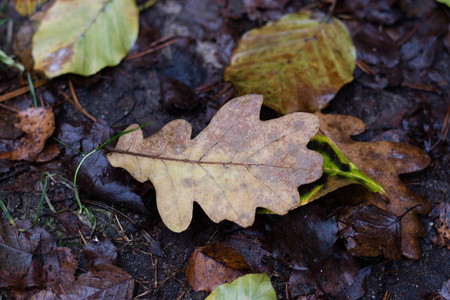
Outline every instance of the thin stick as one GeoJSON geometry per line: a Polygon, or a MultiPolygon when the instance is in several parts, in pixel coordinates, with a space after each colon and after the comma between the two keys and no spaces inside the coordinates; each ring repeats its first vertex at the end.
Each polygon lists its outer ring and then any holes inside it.
{"type": "Polygon", "coordinates": [[[80,229],[81,228],[78,228],[78,232],[82,240],[85,245],[86,247],[88,243],[87,242],[85,238],[80,229]]]}
{"type": "Polygon", "coordinates": [[[401,46],[403,44],[410,38],[415,34],[420,27],[428,18],[431,14],[432,11],[430,11],[412,28],[412,30],[407,33],[401,40],[397,42],[397,46],[401,46]]]}
{"type": "MultiPolygon", "coordinates": [[[[132,219],[123,213],[119,211],[114,208],[102,203],[95,201],[87,199],[81,199],[81,202],[97,206],[106,210],[108,210],[119,216],[132,224],[136,224],[136,222],[132,219]]],[[[139,230],[150,243],[154,243],[155,242],[153,238],[151,237],[149,233],[142,229],[139,230]]]]}
{"type": "Polygon", "coordinates": [[[194,89],[195,93],[204,93],[213,89],[221,86],[225,84],[225,82],[219,82],[223,79],[218,79],[206,85],[201,86],[194,89]]]}
{"type": "MultiPolygon", "coordinates": [[[[30,91],[30,86],[28,85],[8,93],[1,96],[0,97],[0,102],[3,102],[21,95],[26,93],[30,91]]],[[[43,79],[35,83],[34,84],[34,88],[37,88],[41,86],[47,82],[47,80],[43,79]]]]}
{"type": "Polygon", "coordinates": [[[436,93],[436,90],[431,86],[426,85],[422,84],[418,84],[412,83],[404,82],[400,85],[403,86],[408,87],[419,90],[423,90],[424,91],[436,93]]]}
{"type": "Polygon", "coordinates": [[[356,61],[356,65],[364,72],[369,75],[371,75],[375,76],[376,74],[368,65],[361,60],[357,59],[356,61]]]}
{"type": "Polygon", "coordinates": [[[214,101],[229,89],[233,86],[232,85],[231,83],[228,83],[224,88],[219,91],[217,95],[213,97],[212,101],[214,101]]]}
{"type": "Polygon", "coordinates": [[[178,37],[171,36],[170,39],[172,39],[173,40],[169,40],[169,38],[168,38],[166,39],[170,41],[165,42],[160,45],[156,46],[151,46],[154,44],[159,44],[159,42],[157,43],[155,42],[150,45],[150,48],[142,52],[131,55],[126,57],[125,60],[130,60],[146,55],[161,49],[174,43],[178,40],[178,37]]]}
{"type": "Polygon", "coordinates": [[[83,114],[94,122],[97,122],[97,119],[95,118],[86,111],[82,106],[78,99],[73,86],[72,82],[69,79],[69,86],[72,96],[73,99],[76,104],[77,104],[76,108],[82,112],[83,114]]]}
{"type": "Polygon", "coordinates": [[[0,103],[0,107],[1,107],[8,110],[12,111],[16,113],[18,113],[21,111],[14,108],[8,106],[0,103]]]}

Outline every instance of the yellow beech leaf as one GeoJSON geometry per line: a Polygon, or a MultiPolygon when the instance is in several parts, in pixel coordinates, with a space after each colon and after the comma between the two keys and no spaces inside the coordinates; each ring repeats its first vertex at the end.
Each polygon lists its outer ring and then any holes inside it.
{"type": "Polygon", "coordinates": [[[117,65],[135,43],[138,32],[139,13],[134,0],[80,0],[74,1],[56,0],[52,7],[47,11],[41,22],[38,30],[33,37],[33,48],[32,53],[35,63],[35,70],[40,71],[50,78],[67,73],[73,73],[86,76],[93,74],[105,67],[117,65]]]}
{"type": "Polygon", "coordinates": [[[225,75],[225,80],[232,82],[237,95],[256,93],[264,95],[264,104],[283,114],[299,111],[315,112],[325,107],[343,85],[353,80],[353,71],[355,66],[356,52],[345,25],[337,19],[333,18],[327,21],[324,14],[307,11],[286,15],[276,22],[271,22],[263,27],[251,30],[242,37],[231,58],[231,65],[226,68],[225,75]]]}
{"type": "MultiPolygon", "coordinates": [[[[152,136],[144,139],[140,129],[122,136],[113,152],[107,155],[112,166],[125,168],[138,181],[143,182],[150,179],[156,190],[158,209],[164,223],[173,231],[180,232],[188,227],[192,219],[193,203],[195,200],[214,222],[229,220],[245,227],[253,224],[257,207],[268,208],[276,214],[284,214],[301,203],[297,187],[317,180],[322,174],[323,157],[318,153],[308,149],[306,145],[318,130],[319,124],[317,116],[306,113],[296,113],[267,121],[260,121],[259,116],[263,97],[258,95],[248,95],[234,99],[223,106],[205,129],[195,138],[191,139],[191,125],[183,120],[176,120],[169,123],[152,136]]],[[[126,130],[135,129],[138,125],[132,125],[126,130]]]]}
{"type": "Polygon", "coordinates": [[[48,0],[14,0],[14,6],[16,10],[20,15],[24,16],[28,16],[32,14],[36,9],[39,6],[43,3],[47,1],[48,0]]]}

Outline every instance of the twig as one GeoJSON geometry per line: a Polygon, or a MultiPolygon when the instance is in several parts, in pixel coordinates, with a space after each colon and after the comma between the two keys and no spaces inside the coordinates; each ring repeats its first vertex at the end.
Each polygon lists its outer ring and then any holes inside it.
{"type": "Polygon", "coordinates": [[[369,75],[371,75],[375,76],[376,74],[366,63],[359,59],[356,60],[356,65],[364,72],[369,75]]]}
{"type": "Polygon", "coordinates": [[[93,121],[93,122],[97,122],[97,119],[95,118],[86,111],[82,106],[78,99],[73,86],[72,82],[69,79],[69,86],[72,96],[73,100],[77,105],[78,106],[74,106],[87,117],[93,121]]]}
{"type": "Polygon", "coordinates": [[[83,234],[80,229],[81,228],[78,228],[78,232],[80,236],[83,241],[83,242],[85,245],[86,247],[88,243],[87,242],[83,234]]]}
{"type": "Polygon", "coordinates": [[[233,86],[231,85],[233,84],[229,83],[227,85],[218,92],[218,94],[213,97],[212,101],[214,101],[218,98],[229,89],[233,86]]]}
{"type": "Polygon", "coordinates": [[[207,92],[213,89],[221,86],[225,84],[225,82],[219,82],[223,79],[218,79],[206,85],[205,85],[198,87],[195,88],[194,91],[196,94],[203,93],[207,92]]]}
{"type": "MultiPolygon", "coordinates": [[[[97,206],[104,209],[108,210],[116,214],[125,220],[133,224],[137,223],[132,219],[123,213],[119,211],[114,208],[102,203],[95,201],[87,199],[81,199],[81,202],[97,206]]],[[[151,237],[149,233],[142,229],[140,229],[140,231],[144,236],[147,240],[148,242],[153,243],[155,242],[153,238],[151,237]]]]}
{"type": "Polygon", "coordinates": [[[8,110],[12,111],[16,113],[20,113],[20,110],[18,110],[14,108],[8,106],[1,103],[0,102],[0,107],[1,107],[8,110]]]}
{"type": "Polygon", "coordinates": [[[412,30],[407,33],[401,40],[397,42],[397,46],[401,46],[403,44],[410,38],[414,35],[423,23],[428,19],[431,14],[432,10],[431,10],[412,28],[412,30]]]}
{"type": "MultiPolygon", "coordinates": [[[[8,93],[1,96],[0,97],[0,102],[3,102],[21,95],[26,93],[30,91],[30,86],[28,85],[8,93]]],[[[47,82],[47,80],[43,79],[35,83],[34,84],[34,88],[37,88],[41,86],[47,82]]]]}
{"type": "Polygon", "coordinates": [[[143,52],[132,54],[126,57],[125,60],[131,60],[148,54],[163,48],[171,44],[175,43],[178,39],[178,37],[174,35],[169,35],[171,36],[164,37],[155,41],[150,44],[148,49],[143,51],[143,52]]]}
{"type": "Polygon", "coordinates": [[[423,90],[424,91],[436,93],[436,90],[431,86],[426,85],[422,84],[418,84],[412,83],[405,82],[401,83],[401,86],[408,87],[419,90],[423,90]]]}

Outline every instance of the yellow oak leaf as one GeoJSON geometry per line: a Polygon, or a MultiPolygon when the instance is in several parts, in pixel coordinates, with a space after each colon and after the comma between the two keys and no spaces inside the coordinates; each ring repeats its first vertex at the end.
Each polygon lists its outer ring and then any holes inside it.
{"type": "MultiPolygon", "coordinates": [[[[215,222],[230,220],[244,227],[253,225],[256,207],[268,208],[276,214],[284,214],[301,203],[297,187],[317,180],[322,174],[323,157],[318,153],[307,149],[306,145],[318,130],[319,122],[317,117],[308,113],[296,113],[268,121],[260,121],[259,116],[263,97],[258,95],[248,95],[234,99],[223,106],[205,129],[195,138],[191,140],[191,125],[183,120],[176,120],[169,123],[152,136],[144,139],[142,131],[138,129],[121,137],[116,147],[107,157],[113,166],[125,168],[138,181],[143,182],[150,179],[156,190],[158,210],[164,223],[173,231],[180,232],[186,229],[191,221],[194,201],[198,203],[209,217],[215,222]]],[[[127,130],[137,128],[137,125],[131,125],[127,130]]]]}

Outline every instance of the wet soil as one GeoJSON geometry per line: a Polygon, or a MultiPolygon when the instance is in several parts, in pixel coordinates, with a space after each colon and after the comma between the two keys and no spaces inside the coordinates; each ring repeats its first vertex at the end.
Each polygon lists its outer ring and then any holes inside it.
{"type": "MultiPolygon", "coordinates": [[[[129,124],[151,122],[144,130],[144,135],[151,135],[171,120],[183,118],[192,124],[194,137],[204,128],[227,95],[214,98],[223,86],[206,93],[194,95],[196,102],[182,107],[163,101],[161,87],[167,78],[175,79],[192,90],[223,78],[223,72],[238,37],[249,29],[310,4],[316,9],[325,9],[329,7],[310,1],[286,1],[273,9],[247,10],[240,1],[159,1],[155,6],[141,13],[141,32],[138,43],[131,53],[143,50],[155,39],[173,34],[181,36],[174,44],[140,58],[124,61],[117,67],[108,68],[89,78],[69,75],[54,79],[45,87],[36,91],[48,103],[58,102],[57,88],[69,93],[67,83],[69,79],[73,81],[80,102],[91,115],[103,120],[118,133],[129,124]]],[[[382,75],[376,77],[365,74],[359,69],[355,69],[355,81],[342,88],[325,112],[351,115],[361,118],[367,125],[367,131],[354,139],[363,141],[390,140],[412,144],[428,152],[432,159],[431,165],[421,172],[402,176],[404,181],[410,189],[426,198],[434,207],[442,201],[449,202],[450,174],[449,136],[435,146],[449,105],[448,84],[437,85],[436,81],[419,79],[441,76],[441,81],[448,79],[448,65],[450,50],[444,43],[449,19],[447,15],[443,31],[437,35],[434,51],[429,50],[421,56],[432,55],[429,62],[422,62],[423,66],[410,72],[403,70],[400,64],[392,68],[378,68],[377,61],[371,66],[382,75]],[[432,92],[398,84],[402,81],[433,85],[436,91],[432,92]]],[[[204,299],[209,293],[193,291],[187,283],[185,274],[190,255],[195,247],[224,240],[229,236],[239,232],[240,228],[228,222],[212,223],[197,205],[192,223],[188,230],[179,234],[171,232],[163,225],[157,211],[154,192],[150,190],[143,196],[147,212],[143,214],[122,209],[158,242],[151,246],[127,221],[118,221],[107,211],[88,204],[99,223],[93,235],[107,235],[114,241],[119,250],[119,265],[137,279],[135,296],[142,295],[139,299],[204,299]]],[[[444,282],[450,278],[450,250],[436,248],[431,239],[435,231],[432,217],[422,216],[430,236],[421,240],[422,257],[418,260],[386,261],[383,257],[361,259],[362,263],[372,268],[363,299],[382,299],[389,290],[391,299],[418,299],[439,290],[444,282]]],[[[1,176],[0,196],[6,203],[14,218],[33,218],[40,198],[37,185],[12,192],[3,188],[14,182],[17,176],[30,169],[16,166],[1,176]]],[[[82,240],[75,236],[67,237],[58,220],[45,208],[39,224],[57,238],[59,245],[69,246],[81,261],[82,240]]],[[[414,1],[400,1],[392,6],[394,13],[399,15],[395,21],[386,27],[401,35],[419,23],[423,15],[410,11],[414,1]]],[[[290,270],[273,258],[267,257],[266,264],[272,267],[272,281],[279,299],[287,299],[286,288],[290,270]]],[[[67,102],[54,109],[57,123],[91,122],[67,102]]],[[[10,0],[6,12],[20,23],[25,20],[15,14],[10,0]]],[[[384,26],[385,19],[371,20],[372,24],[384,26]]],[[[403,59],[413,60],[403,48],[403,59]]],[[[348,23],[350,30],[357,31],[351,19],[348,23]]],[[[0,298],[8,299],[8,291],[2,291],[0,298]]],[[[430,4],[433,9],[445,9],[437,4],[430,4]]],[[[30,101],[29,95],[15,101],[30,101]]],[[[387,52],[385,63],[393,59],[387,52]]],[[[12,105],[14,100],[5,103],[12,105]]]]}

